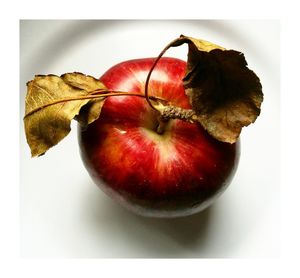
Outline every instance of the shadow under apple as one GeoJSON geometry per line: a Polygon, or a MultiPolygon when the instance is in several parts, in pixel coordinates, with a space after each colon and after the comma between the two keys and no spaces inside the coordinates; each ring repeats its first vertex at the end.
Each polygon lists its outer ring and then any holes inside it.
{"type": "Polygon", "coordinates": [[[86,199],[84,214],[90,219],[86,220],[89,226],[87,231],[93,231],[93,233],[99,234],[99,244],[101,245],[103,234],[107,234],[106,242],[111,240],[114,246],[118,245],[119,248],[111,248],[114,250],[105,257],[114,257],[123,258],[127,257],[136,258],[157,258],[162,257],[166,258],[205,257],[206,246],[208,242],[210,221],[213,216],[214,210],[213,206],[197,214],[185,217],[168,219],[150,218],[136,215],[116,203],[95,187],[86,199]],[[197,253],[197,257],[193,255],[197,253]]]}
{"type": "Polygon", "coordinates": [[[169,219],[163,219],[147,218],[139,216],[137,220],[143,225],[147,226],[152,229],[155,229],[157,233],[162,233],[167,236],[182,247],[182,248],[190,250],[195,249],[201,249],[201,245],[204,245],[207,237],[208,237],[208,229],[213,212],[213,207],[211,207],[199,213],[189,216],[177,218],[169,219]]]}

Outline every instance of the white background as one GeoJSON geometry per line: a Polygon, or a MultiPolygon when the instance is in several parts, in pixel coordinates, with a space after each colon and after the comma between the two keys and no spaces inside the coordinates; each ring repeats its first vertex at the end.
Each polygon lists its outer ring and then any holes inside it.
{"type": "MultiPolygon", "coordinates": [[[[280,153],[279,141],[280,135],[279,103],[280,97],[280,54],[279,21],[142,21],[120,22],[112,21],[22,21],[20,28],[20,184],[21,255],[25,257],[66,257],[103,258],[148,257],[157,258],[170,257],[187,258],[191,257],[206,258],[279,257],[280,237],[279,187],[280,153]],[[72,133],[58,145],[47,152],[45,156],[32,159],[24,136],[22,120],[24,109],[25,84],[37,74],[60,74],[72,71],[79,71],[97,77],[114,64],[127,59],[156,56],[165,45],[181,34],[203,38],[224,46],[241,51],[245,54],[249,67],[257,73],[261,80],[265,97],[261,114],[256,123],[244,130],[241,139],[241,157],[236,176],[228,189],[212,207],[197,215],[181,219],[163,220],[145,218],[134,215],[115,204],[92,183],[80,160],[76,135],[76,124],[72,124],[72,133]]],[[[187,49],[182,47],[168,51],[167,56],[174,56],[185,59],[187,49]]]]}

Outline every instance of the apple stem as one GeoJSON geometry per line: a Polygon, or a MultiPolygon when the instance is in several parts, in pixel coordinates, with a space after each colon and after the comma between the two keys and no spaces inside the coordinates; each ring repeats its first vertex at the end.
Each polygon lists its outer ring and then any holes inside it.
{"type": "Polygon", "coordinates": [[[151,108],[159,112],[160,112],[152,103],[149,96],[149,90],[148,90],[150,78],[153,71],[160,59],[170,47],[176,46],[178,44],[179,38],[176,38],[176,39],[170,42],[160,53],[156,58],[154,61],[154,62],[148,73],[145,83],[145,96],[146,100],[151,108]]]}
{"type": "Polygon", "coordinates": [[[168,105],[164,106],[157,106],[157,110],[158,109],[160,113],[158,117],[157,116],[158,124],[156,130],[158,134],[163,134],[167,126],[168,122],[172,119],[176,119],[184,121],[191,123],[200,122],[200,116],[195,113],[192,109],[183,109],[183,108],[171,105],[168,105]]]}
{"type": "Polygon", "coordinates": [[[158,123],[159,123],[156,130],[158,134],[163,134],[166,128],[168,121],[172,118],[165,114],[164,116],[163,111],[170,106],[165,106],[163,110],[159,109],[152,104],[151,100],[151,96],[149,96],[149,91],[148,89],[151,75],[154,69],[161,58],[169,48],[177,45],[180,38],[176,38],[176,39],[170,42],[159,54],[154,61],[152,66],[151,67],[146,78],[145,85],[145,97],[147,102],[151,108],[159,113],[157,117],[158,123]]]}
{"type": "Polygon", "coordinates": [[[179,119],[184,121],[193,122],[197,121],[198,119],[198,117],[195,112],[191,109],[184,109],[176,106],[170,105],[168,105],[164,107],[164,108],[161,112],[161,119],[165,121],[171,119],[179,119]]]}
{"type": "Polygon", "coordinates": [[[159,134],[163,134],[167,126],[168,122],[172,119],[177,119],[188,122],[192,123],[199,122],[200,119],[198,115],[191,109],[183,109],[183,108],[171,105],[167,105],[165,106],[157,106],[158,108],[159,114],[157,117],[158,125],[156,129],[157,133],[159,134]]]}

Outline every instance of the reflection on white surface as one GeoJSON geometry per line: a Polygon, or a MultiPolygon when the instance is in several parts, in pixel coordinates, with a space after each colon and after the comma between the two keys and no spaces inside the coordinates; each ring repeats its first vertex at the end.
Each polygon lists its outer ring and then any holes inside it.
{"type": "MultiPolygon", "coordinates": [[[[36,74],[41,74],[79,71],[97,77],[114,64],[130,59],[156,56],[167,43],[181,34],[204,38],[225,46],[244,52],[250,68],[254,70],[261,79],[265,96],[261,114],[256,124],[244,130],[241,140],[242,153],[239,168],[232,183],[224,194],[213,206],[202,213],[186,218],[169,220],[144,218],[134,215],[115,204],[93,184],[84,168],[79,155],[76,133],[76,124],[72,124],[72,133],[58,145],[39,158],[31,159],[21,123],[20,139],[21,201],[21,250],[23,256],[96,257],[248,257],[277,256],[279,251],[279,74],[279,26],[277,22],[271,21],[130,21],[122,22],[108,21],[21,21],[21,31],[20,122],[24,114],[24,99],[26,88],[25,84],[36,74]]],[[[183,47],[169,50],[167,55],[185,59],[187,49],[183,47]]]]}

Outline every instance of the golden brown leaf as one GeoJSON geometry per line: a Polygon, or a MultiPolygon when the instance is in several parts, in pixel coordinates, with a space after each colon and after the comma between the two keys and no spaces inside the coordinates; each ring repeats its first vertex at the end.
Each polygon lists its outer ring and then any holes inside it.
{"type": "MultiPolygon", "coordinates": [[[[53,75],[44,76],[41,75],[35,76],[34,80],[27,83],[27,90],[24,122],[27,141],[30,147],[32,156],[38,156],[43,154],[50,148],[55,145],[65,137],[70,131],[70,123],[73,118],[80,113],[81,108],[91,100],[87,98],[89,91],[76,87],[74,81],[72,85],[65,82],[63,78],[53,75]]],[[[81,73],[79,79],[83,79],[81,73]]],[[[89,86],[85,87],[89,90],[89,86]]],[[[88,114],[88,110],[84,112],[88,114]]],[[[103,88],[102,83],[100,88],[103,88]]]]}
{"type": "Polygon", "coordinates": [[[105,90],[107,88],[99,80],[91,76],[82,73],[76,72],[72,72],[74,73],[66,73],[62,75],[61,76],[64,82],[76,88],[82,89],[86,91],[90,92],[101,89],[105,90]]]}
{"type": "Polygon", "coordinates": [[[244,55],[240,52],[232,50],[227,50],[224,48],[205,41],[183,36],[178,40],[182,43],[188,43],[189,48],[186,75],[183,80],[187,95],[189,96],[191,104],[198,117],[195,117],[212,136],[221,141],[232,143],[236,142],[240,134],[242,127],[246,126],[255,121],[260,112],[260,107],[263,100],[262,86],[259,79],[254,72],[248,68],[244,55]]]}
{"type": "MultiPolygon", "coordinates": [[[[83,90],[90,92],[97,90],[106,90],[106,87],[97,79],[91,76],[82,74],[83,73],[74,72],[76,73],[66,73],[61,76],[64,81],[68,84],[77,88],[83,89],[83,90]]],[[[76,116],[76,119],[81,125],[86,126],[96,120],[99,116],[101,112],[102,107],[104,103],[104,97],[99,99],[94,99],[90,100],[80,112],[80,114],[76,116]]]]}

